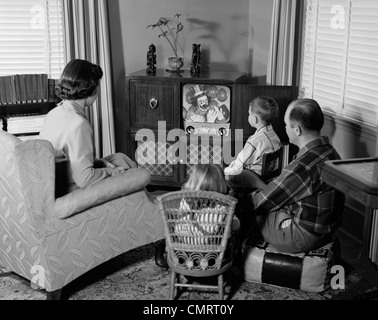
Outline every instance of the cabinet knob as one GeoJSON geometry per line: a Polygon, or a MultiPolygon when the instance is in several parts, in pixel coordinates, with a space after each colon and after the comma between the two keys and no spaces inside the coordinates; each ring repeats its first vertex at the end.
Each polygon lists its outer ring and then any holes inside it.
{"type": "Polygon", "coordinates": [[[152,98],[149,100],[149,104],[152,109],[156,109],[158,105],[158,99],[156,98],[152,98]]]}

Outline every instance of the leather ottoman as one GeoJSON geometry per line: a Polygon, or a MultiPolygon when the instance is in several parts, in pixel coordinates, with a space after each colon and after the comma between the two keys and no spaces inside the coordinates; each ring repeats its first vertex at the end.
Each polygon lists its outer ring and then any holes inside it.
{"type": "Polygon", "coordinates": [[[254,282],[292,288],[310,292],[319,292],[324,291],[329,284],[329,272],[331,267],[335,264],[336,242],[335,240],[316,250],[302,253],[288,253],[280,252],[267,242],[262,240],[252,243],[247,240],[242,247],[244,274],[244,279],[249,282],[254,282]]]}

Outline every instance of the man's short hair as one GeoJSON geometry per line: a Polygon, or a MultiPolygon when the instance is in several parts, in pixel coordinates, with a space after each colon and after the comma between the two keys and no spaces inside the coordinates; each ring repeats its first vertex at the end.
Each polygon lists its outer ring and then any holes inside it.
{"type": "Polygon", "coordinates": [[[304,130],[309,131],[315,131],[320,132],[324,124],[324,115],[319,105],[314,99],[299,99],[294,101],[289,105],[292,107],[289,116],[289,120],[298,123],[304,130]]]}

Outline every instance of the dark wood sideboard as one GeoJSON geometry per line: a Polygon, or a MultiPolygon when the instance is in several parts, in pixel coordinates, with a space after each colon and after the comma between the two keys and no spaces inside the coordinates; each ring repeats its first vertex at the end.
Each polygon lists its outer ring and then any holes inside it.
{"type": "MultiPolygon", "coordinates": [[[[288,142],[283,119],[285,111],[288,105],[297,95],[297,89],[290,86],[266,86],[250,84],[245,74],[238,72],[232,72],[212,71],[202,72],[198,75],[192,76],[188,70],[181,73],[171,73],[159,68],[154,75],[147,75],[145,69],[126,75],[126,96],[124,108],[120,107],[115,108],[117,151],[127,153],[133,160],[139,143],[136,139],[136,134],[142,129],[148,129],[157,136],[159,132],[159,121],[165,121],[165,128],[167,132],[173,129],[184,129],[184,124],[182,112],[183,98],[183,88],[185,84],[226,85],[231,91],[230,122],[230,130],[243,129],[243,142],[255,131],[248,123],[248,105],[253,98],[259,96],[269,96],[276,99],[280,107],[280,117],[273,126],[283,142],[288,142]],[[158,101],[156,106],[150,104],[151,99],[158,101]]],[[[187,165],[179,162],[174,164],[167,163],[163,165],[143,165],[151,174],[151,185],[173,187],[180,187],[187,177],[187,165]]]]}

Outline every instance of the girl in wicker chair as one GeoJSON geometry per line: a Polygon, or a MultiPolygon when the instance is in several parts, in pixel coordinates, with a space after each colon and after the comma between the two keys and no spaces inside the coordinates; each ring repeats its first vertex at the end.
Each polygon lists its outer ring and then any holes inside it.
{"type": "MultiPolygon", "coordinates": [[[[200,191],[212,191],[224,194],[228,194],[230,190],[229,189],[227,182],[225,179],[224,172],[220,165],[214,164],[197,164],[193,166],[191,174],[188,180],[182,188],[183,190],[200,191]]],[[[205,232],[212,233],[216,232],[216,226],[208,224],[207,222],[212,222],[216,223],[216,216],[212,215],[213,216],[203,216],[199,218],[199,222],[200,226],[202,225],[205,232]]],[[[238,218],[234,215],[232,225],[232,232],[237,231],[240,227],[240,222],[238,218]]],[[[181,209],[189,209],[190,205],[184,200],[180,204],[181,209]]],[[[214,209],[214,213],[221,210],[221,208],[211,208],[214,209]]]]}
{"type": "MultiPolygon", "coordinates": [[[[218,164],[197,164],[192,167],[192,171],[190,176],[186,183],[182,187],[183,190],[199,191],[212,191],[227,195],[230,191],[227,182],[225,178],[223,169],[218,164]]],[[[207,204],[201,204],[201,208],[206,208],[206,206],[211,209],[211,213],[209,212],[198,217],[198,227],[193,231],[193,226],[187,222],[185,215],[182,218],[182,223],[178,223],[175,228],[175,233],[182,234],[185,238],[185,234],[197,233],[199,236],[217,232],[217,213],[221,212],[222,208],[213,206],[210,202],[207,204]]],[[[155,260],[156,264],[162,267],[167,267],[165,256],[165,241],[161,241],[156,248],[155,255],[155,260]]],[[[240,220],[234,215],[231,228],[232,232],[231,237],[236,241],[237,236],[240,226],[240,220]]],[[[190,211],[191,207],[200,205],[197,204],[189,203],[185,200],[180,201],[180,208],[184,211],[190,211]]]]}

